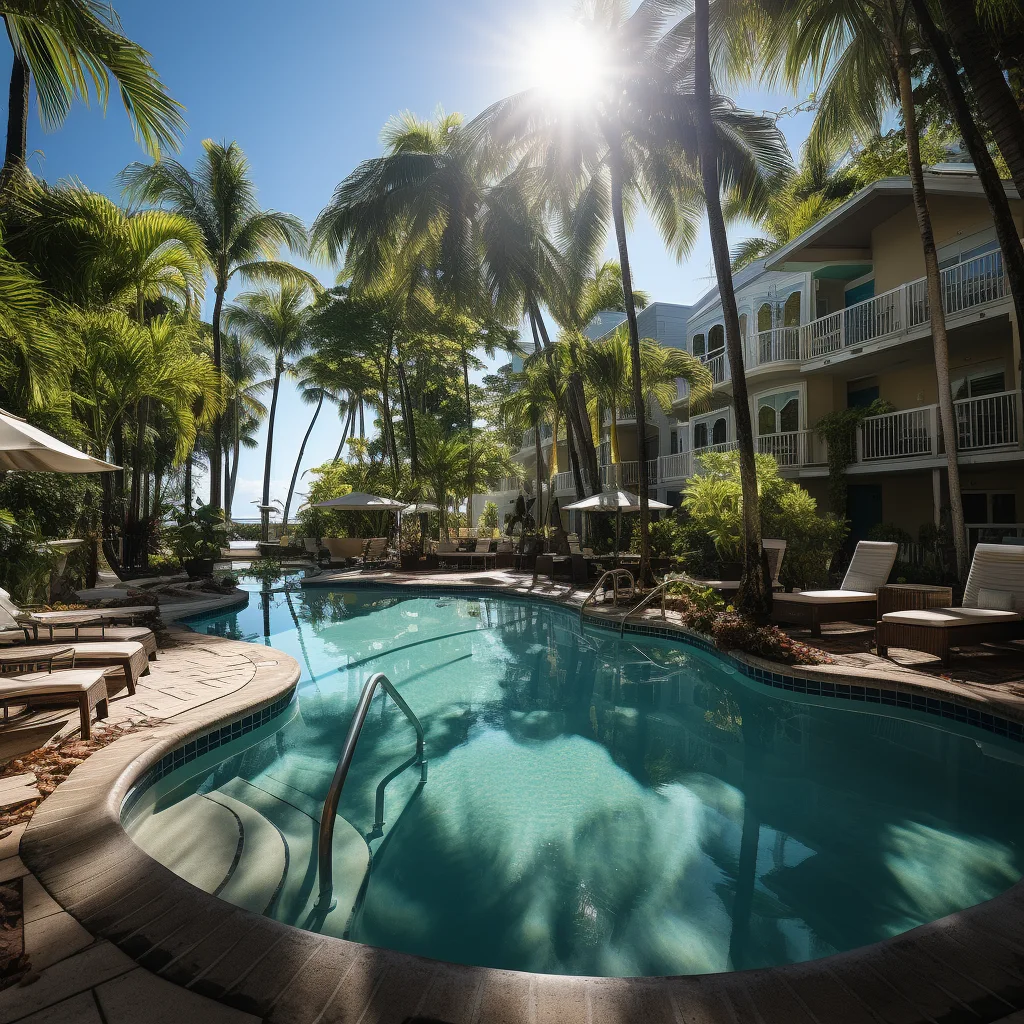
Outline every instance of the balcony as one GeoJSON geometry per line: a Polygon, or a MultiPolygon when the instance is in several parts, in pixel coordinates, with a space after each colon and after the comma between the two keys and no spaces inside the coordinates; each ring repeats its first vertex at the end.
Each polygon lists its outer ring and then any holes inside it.
{"type": "MultiPolygon", "coordinates": [[[[535,447],[536,429],[532,427],[524,431],[520,450],[522,450],[535,447]]],[[[541,444],[550,444],[553,435],[553,431],[551,425],[546,423],[541,423],[541,444]]]]}
{"type": "MultiPolygon", "coordinates": [[[[634,403],[630,403],[621,405],[616,408],[616,421],[618,425],[634,422],[636,419],[634,403]]],[[[611,409],[605,406],[602,411],[602,425],[607,428],[611,423],[611,409]]],[[[645,407],[645,417],[647,422],[652,422],[650,409],[645,407]]]]}
{"type": "MultiPolygon", "coordinates": [[[[930,316],[927,295],[927,281],[922,278],[813,321],[799,328],[800,358],[805,361],[814,360],[870,343],[894,338],[901,334],[927,326],[930,316]]],[[[1002,252],[994,251],[945,269],[940,274],[944,310],[949,317],[1005,299],[1010,294],[1004,274],[1002,252]]]]}
{"type": "MultiPolygon", "coordinates": [[[[944,453],[938,405],[922,407],[864,418],[859,428],[857,444],[857,462],[876,463],[902,459],[934,458],[944,453]]],[[[1004,392],[993,395],[957,401],[954,406],[958,437],[957,442],[958,451],[965,453],[1016,448],[1019,442],[1017,423],[1017,392],[1004,392]]]]}
{"type": "Polygon", "coordinates": [[[804,430],[763,435],[757,438],[758,453],[773,455],[781,468],[797,468],[805,466],[819,466],[827,464],[827,449],[825,443],[814,430],[804,430]]]}
{"type": "Polygon", "coordinates": [[[719,385],[730,379],[729,364],[724,350],[720,350],[706,355],[702,357],[702,361],[711,374],[715,385],[719,385]]]}
{"type": "Polygon", "coordinates": [[[572,471],[557,473],[554,478],[554,492],[556,495],[575,494],[575,486],[572,471]]]}
{"type": "MultiPolygon", "coordinates": [[[[630,487],[636,487],[639,482],[639,463],[635,461],[623,462],[613,465],[604,465],[600,466],[601,483],[603,487],[612,489],[630,487]]],[[[658,474],[659,467],[657,458],[647,461],[648,485],[652,486],[657,484],[659,479],[658,474]]]]}
{"type": "Polygon", "coordinates": [[[757,336],[757,345],[758,365],[762,366],[785,362],[800,361],[800,328],[796,326],[787,326],[761,332],[757,336]]]}

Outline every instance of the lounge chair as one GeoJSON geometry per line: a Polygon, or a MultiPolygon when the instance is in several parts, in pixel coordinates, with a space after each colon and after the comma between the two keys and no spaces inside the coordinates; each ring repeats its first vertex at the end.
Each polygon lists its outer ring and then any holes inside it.
{"type": "Polygon", "coordinates": [[[908,610],[886,613],[876,627],[877,652],[885,657],[890,647],[906,648],[934,655],[946,666],[953,647],[1024,638],[1024,546],[980,543],[975,549],[961,607],[908,610]]]}
{"type": "Polygon", "coordinates": [[[773,599],[772,619],[776,622],[803,625],[810,627],[812,636],[821,636],[821,623],[841,621],[875,620],[877,607],[877,590],[886,583],[897,555],[898,545],[894,542],[859,541],[840,589],[811,591],[789,594],[776,594],[773,599]]]}
{"type": "MultiPolygon", "coordinates": [[[[779,539],[762,539],[762,546],[767,555],[773,590],[782,590],[782,585],[779,580],[779,574],[787,546],[787,541],[779,539]]],[[[726,580],[699,580],[702,584],[726,593],[738,592],[740,581],[726,580]]]]}
{"type": "Polygon", "coordinates": [[[8,592],[0,588],[0,642],[9,641],[20,635],[27,640],[38,640],[41,629],[45,631],[45,638],[50,641],[73,639],[82,642],[141,642],[146,649],[148,658],[156,658],[157,645],[154,633],[149,627],[132,625],[116,625],[126,619],[129,623],[140,614],[155,614],[156,606],[134,606],[123,608],[89,609],[59,612],[25,612],[13,603],[8,592]]]}
{"type": "Polygon", "coordinates": [[[385,557],[387,546],[387,538],[379,537],[377,538],[371,538],[367,544],[363,557],[363,564],[377,563],[383,561],[388,561],[385,557]]]}
{"type": "Polygon", "coordinates": [[[461,562],[467,561],[471,568],[475,560],[480,559],[485,568],[489,560],[494,561],[496,557],[490,550],[492,542],[490,537],[476,538],[474,551],[449,551],[444,553],[447,561],[461,562]]]}
{"type": "Polygon", "coordinates": [[[0,649],[0,673],[13,670],[30,671],[44,666],[51,671],[54,667],[81,668],[102,668],[119,669],[125,682],[109,692],[110,697],[123,686],[127,687],[129,695],[135,695],[137,678],[149,672],[148,658],[143,644],[136,642],[101,642],[43,644],[20,644],[0,649]]]}
{"type": "Polygon", "coordinates": [[[36,672],[18,676],[0,677],[0,703],[3,707],[6,722],[10,705],[24,705],[30,710],[43,706],[79,708],[82,739],[91,739],[91,717],[95,708],[97,720],[106,718],[108,713],[108,692],[106,678],[109,669],[89,668],[47,672],[36,672]]]}

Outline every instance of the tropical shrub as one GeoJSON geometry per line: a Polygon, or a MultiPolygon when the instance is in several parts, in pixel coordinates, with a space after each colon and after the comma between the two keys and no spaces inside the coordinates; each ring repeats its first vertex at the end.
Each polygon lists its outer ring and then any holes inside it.
{"type": "Polygon", "coordinates": [[[493,535],[494,531],[499,528],[498,508],[495,502],[487,501],[484,506],[481,515],[479,516],[477,525],[480,536],[484,536],[493,535]]]}
{"type": "MultiPolygon", "coordinates": [[[[818,513],[816,500],[799,485],[782,477],[775,459],[770,455],[759,453],[756,457],[762,536],[787,540],[787,548],[780,577],[787,586],[813,587],[827,581],[830,562],[846,536],[846,522],[832,515],[818,513]]],[[[701,473],[689,479],[684,493],[683,508],[698,531],[711,539],[722,561],[739,561],[742,557],[742,515],[738,452],[712,452],[701,457],[701,473]]]]}
{"type": "Polygon", "coordinates": [[[190,513],[185,505],[174,511],[174,522],[166,531],[166,538],[173,555],[183,564],[193,560],[219,558],[221,548],[225,543],[224,517],[222,509],[209,505],[200,504],[190,513]]]}
{"type": "Polygon", "coordinates": [[[15,515],[11,510],[0,508],[0,582],[16,601],[23,603],[47,599],[50,573],[57,560],[55,555],[40,546],[42,535],[33,519],[15,515]]]}

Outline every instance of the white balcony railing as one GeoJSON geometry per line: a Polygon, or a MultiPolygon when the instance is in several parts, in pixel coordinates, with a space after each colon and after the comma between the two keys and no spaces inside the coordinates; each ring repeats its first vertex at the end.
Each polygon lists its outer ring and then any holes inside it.
{"type": "Polygon", "coordinates": [[[659,458],[658,478],[662,481],[686,479],[692,475],[693,460],[691,451],[687,450],[659,458]]]}
{"type": "Polygon", "coordinates": [[[867,417],[861,423],[858,438],[858,461],[869,462],[892,459],[915,458],[938,454],[938,428],[937,407],[935,405],[867,417]]]}
{"type": "Polygon", "coordinates": [[[554,490],[555,494],[575,493],[575,486],[572,471],[557,473],[554,478],[554,490]]]}
{"type": "MultiPolygon", "coordinates": [[[[803,325],[800,329],[800,357],[806,361],[926,325],[929,317],[926,280],[922,278],[803,325]]],[[[1004,299],[1008,294],[1001,253],[997,250],[947,268],[940,273],[944,309],[948,316],[1004,299]]]]}
{"type": "Polygon", "coordinates": [[[761,332],[757,335],[757,341],[758,365],[764,365],[787,361],[795,361],[800,359],[800,328],[795,326],[787,326],[761,332]]]}
{"type": "Polygon", "coordinates": [[[954,402],[958,436],[957,443],[959,451],[968,451],[1016,446],[1018,442],[1017,413],[1016,406],[1017,392],[1004,392],[998,394],[954,402]]]}
{"type": "MultiPolygon", "coordinates": [[[[600,470],[602,486],[610,488],[636,487],[639,481],[639,464],[636,460],[612,465],[601,465],[600,470]]],[[[647,461],[648,485],[652,486],[658,483],[658,459],[647,461]]]]}
{"type": "Polygon", "coordinates": [[[825,445],[813,430],[804,430],[762,435],[757,438],[758,452],[773,455],[781,468],[792,468],[809,465],[824,465],[827,461],[825,445]]]}
{"type": "Polygon", "coordinates": [[[703,356],[702,360],[712,376],[714,384],[717,385],[722,383],[729,379],[729,365],[724,350],[703,356]]]}

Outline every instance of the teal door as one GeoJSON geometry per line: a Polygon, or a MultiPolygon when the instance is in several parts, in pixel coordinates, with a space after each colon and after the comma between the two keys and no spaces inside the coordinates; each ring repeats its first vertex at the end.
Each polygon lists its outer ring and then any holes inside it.
{"type": "Polygon", "coordinates": [[[872,528],[883,522],[882,497],[881,486],[874,484],[852,484],[848,486],[847,503],[847,516],[850,522],[850,534],[848,543],[852,546],[859,540],[866,539],[872,528]]]}

